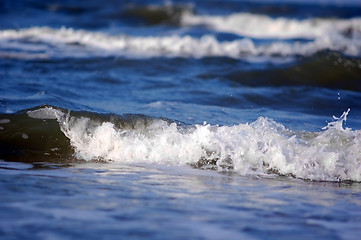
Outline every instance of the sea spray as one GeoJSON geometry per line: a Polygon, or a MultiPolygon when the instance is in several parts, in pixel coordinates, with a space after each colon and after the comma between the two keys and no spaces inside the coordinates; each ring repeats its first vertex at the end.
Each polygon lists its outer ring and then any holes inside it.
{"type": "MultiPolygon", "coordinates": [[[[295,132],[288,129],[283,125],[265,117],[259,117],[255,122],[228,126],[221,126],[206,124],[187,125],[167,119],[153,118],[142,115],[105,115],[86,112],[75,112],[50,106],[44,106],[26,112],[29,119],[39,119],[53,121],[55,117],[59,128],[68,140],[75,158],[79,160],[92,161],[97,160],[124,163],[139,163],[173,165],[189,165],[202,168],[213,168],[222,171],[229,171],[236,172],[242,175],[256,175],[275,174],[317,181],[361,181],[361,131],[342,127],[349,111],[345,112],[341,117],[330,123],[321,132],[295,132]]],[[[25,131],[31,141],[32,134],[25,131]]],[[[2,128],[7,128],[7,124],[1,124],[2,128]]],[[[12,119],[8,114],[6,119],[12,119]]],[[[32,128],[37,126],[28,126],[32,128]]]]}

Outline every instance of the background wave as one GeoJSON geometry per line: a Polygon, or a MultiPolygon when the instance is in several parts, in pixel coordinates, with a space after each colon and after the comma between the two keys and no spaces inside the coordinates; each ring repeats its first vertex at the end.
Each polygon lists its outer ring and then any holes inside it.
{"type": "MultiPolygon", "coordinates": [[[[361,38],[349,38],[339,35],[325,35],[312,41],[303,42],[301,41],[287,42],[283,41],[277,41],[261,44],[249,38],[238,39],[231,41],[220,41],[215,36],[209,35],[203,35],[199,39],[188,35],[182,36],[173,35],[171,36],[154,36],[140,37],[121,35],[115,36],[81,30],[76,30],[63,28],[59,29],[55,29],[44,27],[35,27],[35,28],[16,30],[4,30],[0,31],[0,40],[1,44],[0,53],[2,57],[33,58],[48,58],[114,56],[153,57],[161,56],[176,57],[193,57],[197,58],[206,57],[226,57],[246,59],[253,56],[267,57],[308,56],[323,50],[332,50],[353,56],[360,56],[361,42],[361,38]]],[[[269,58],[262,60],[273,60],[269,58]]]]}

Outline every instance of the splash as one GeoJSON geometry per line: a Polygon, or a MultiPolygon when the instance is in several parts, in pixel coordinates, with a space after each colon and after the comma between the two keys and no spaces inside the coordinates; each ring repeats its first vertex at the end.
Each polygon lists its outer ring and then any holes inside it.
{"type": "Polygon", "coordinates": [[[346,121],[348,110],[341,117],[337,118],[320,132],[293,132],[281,124],[267,118],[261,117],[251,123],[228,126],[220,126],[207,124],[199,125],[188,125],[180,124],[170,120],[151,118],[141,115],[134,115],[105,117],[101,115],[80,113],[75,114],[68,111],[56,109],[52,107],[46,107],[26,112],[29,117],[39,119],[49,119],[56,118],[62,132],[68,138],[76,158],[88,161],[101,160],[106,162],[161,164],[176,166],[181,165],[189,165],[201,168],[212,168],[221,171],[229,171],[236,172],[242,175],[264,175],[273,174],[317,181],[361,181],[361,131],[343,127],[342,123],[346,121]]]}

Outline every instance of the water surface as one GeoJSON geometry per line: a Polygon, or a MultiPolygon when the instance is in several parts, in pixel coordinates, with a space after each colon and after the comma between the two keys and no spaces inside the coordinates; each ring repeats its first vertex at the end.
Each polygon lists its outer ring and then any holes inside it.
{"type": "Polygon", "coordinates": [[[0,192],[0,239],[166,239],[358,239],[361,233],[361,104],[361,5],[358,0],[336,1],[261,0],[257,1],[97,1],[5,1],[0,2],[0,192]]]}

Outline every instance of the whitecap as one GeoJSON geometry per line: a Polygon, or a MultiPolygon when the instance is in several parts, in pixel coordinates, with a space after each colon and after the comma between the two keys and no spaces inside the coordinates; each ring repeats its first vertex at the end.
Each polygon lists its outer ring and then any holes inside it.
{"type": "Polygon", "coordinates": [[[207,167],[211,165],[220,171],[232,171],[244,175],[258,175],[277,174],[318,181],[338,181],[342,180],[361,181],[361,131],[342,127],[348,112],[345,112],[342,116],[331,123],[322,132],[307,132],[297,133],[290,130],[281,124],[267,118],[260,117],[255,122],[230,126],[221,126],[206,124],[189,126],[180,128],[177,124],[159,119],[144,125],[136,125],[132,128],[120,128],[110,122],[95,123],[87,117],[60,117],[59,121],[63,132],[69,138],[76,157],[87,161],[98,160],[123,163],[138,163],[172,165],[191,165],[201,167],[207,167]]]}
{"type": "Polygon", "coordinates": [[[181,20],[181,24],[184,26],[193,26],[202,25],[217,31],[232,33],[244,36],[258,38],[268,38],[289,39],[294,38],[313,39],[325,36],[326,35],[345,34],[346,32],[353,33],[361,33],[361,18],[345,19],[329,19],[313,18],[300,20],[281,17],[273,18],[265,15],[261,15],[246,13],[236,13],[224,16],[208,15],[197,15],[190,13],[183,13],[181,20]]]}
{"type": "MultiPolygon", "coordinates": [[[[82,58],[98,56],[102,57],[113,56],[121,56],[135,58],[160,57],[190,57],[194,58],[213,57],[228,57],[238,59],[254,59],[255,56],[265,61],[271,61],[280,57],[309,56],[319,51],[326,50],[330,50],[339,51],[345,54],[353,56],[361,56],[361,37],[355,37],[349,38],[340,34],[326,34],[318,36],[312,41],[283,41],[279,40],[261,44],[250,38],[242,38],[231,41],[221,41],[212,35],[204,35],[199,38],[188,35],[182,36],[175,35],[167,36],[147,36],[109,35],[104,33],[81,30],[76,30],[69,28],[56,29],[45,27],[35,27],[33,28],[14,30],[4,30],[0,31],[0,42],[3,48],[1,55],[13,56],[12,52],[21,51],[28,60],[33,54],[35,58],[59,58],[70,57],[75,58],[79,57],[82,58]],[[35,45],[40,45],[43,50],[34,52],[30,49],[35,45]]],[[[16,55],[18,58],[22,55],[16,55]]]]}

